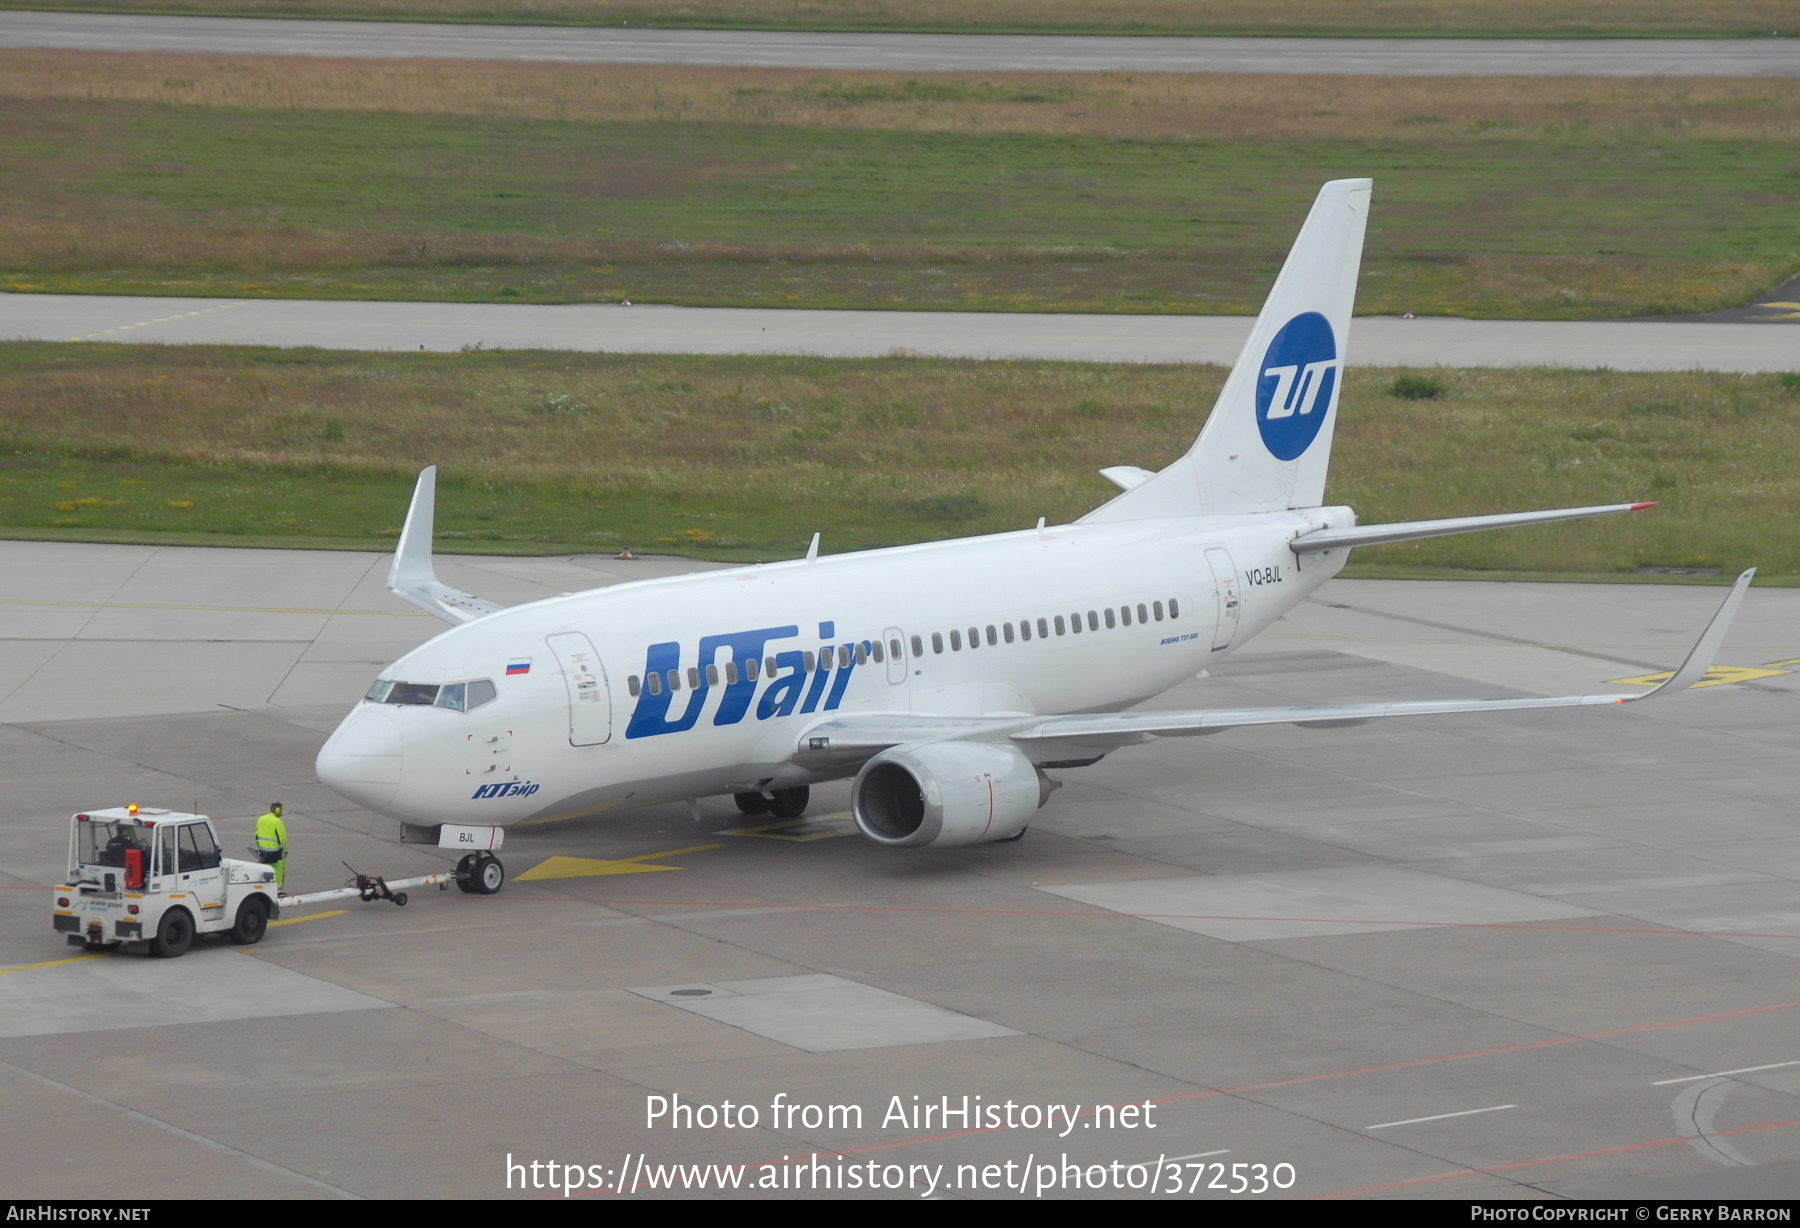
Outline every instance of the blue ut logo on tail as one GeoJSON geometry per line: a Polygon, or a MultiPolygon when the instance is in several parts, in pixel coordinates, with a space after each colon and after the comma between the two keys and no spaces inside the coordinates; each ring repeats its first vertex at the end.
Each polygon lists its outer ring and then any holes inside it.
{"type": "Polygon", "coordinates": [[[1319,432],[1331,409],[1340,362],[1332,329],[1324,315],[1310,311],[1294,317],[1276,335],[1264,357],[1256,390],[1256,419],[1265,446],[1278,460],[1293,460],[1305,452],[1319,432]]]}

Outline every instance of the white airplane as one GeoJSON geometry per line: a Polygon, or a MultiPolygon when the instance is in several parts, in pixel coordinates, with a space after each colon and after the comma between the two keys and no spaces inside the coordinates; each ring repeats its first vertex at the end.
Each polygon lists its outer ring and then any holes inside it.
{"type": "MultiPolygon", "coordinates": [[[[1352,178],[1324,185],[1205,426],[1190,451],[1159,474],[1128,466],[1101,471],[1124,491],[1072,524],[833,556],[799,560],[622,584],[504,608],[438,583],[430,557],[436,469],[422,471],[388,580],[394,594],[457,625],[392,664],[321,749],[317,775],[346,798],[414,825],[413,837],[490,850],[502,827],[685,799],[734,794],[744,812],[799,817],[813,783],[851,777],[855,823],[871,841],[892,847],[953,846],[1018,839],[1057,785],[1045,772],[1087,766],[1124,745],[1253,725],[1343,726],[1380,718],[1615,705],[1683,690],[1705,677],[1754,572],[1744,572],[1680,669],[1650,693],[1189,711],[1130,711],[1241,646],[1339,571],[1355,546],[1623,513],[1651,505],[1638,503],[1357,527],[1352,508],[1322,505],[1372,181],[1352,178]]],[[[491,894],[505,881],[499,861],[486,851],[463,858],[464,889],[491,894]]]]}

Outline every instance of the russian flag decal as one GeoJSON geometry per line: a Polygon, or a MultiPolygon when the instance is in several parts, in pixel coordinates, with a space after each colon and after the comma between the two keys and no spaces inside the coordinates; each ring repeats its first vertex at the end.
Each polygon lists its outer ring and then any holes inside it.
{"type": "Polygon", "coordinates": [[[529,673],[531,663],[529,658],[511,660],[506,669],[506,676],[524,675],[529,673]]]}

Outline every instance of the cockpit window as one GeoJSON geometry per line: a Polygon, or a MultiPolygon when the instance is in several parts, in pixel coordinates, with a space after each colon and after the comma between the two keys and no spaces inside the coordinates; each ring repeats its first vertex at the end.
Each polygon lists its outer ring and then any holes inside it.
{"type": "Polygon", "coordinates": [[[486,679],[446,684],[419,684],[384,679],[376,682],[365,695],[365,701],[381,704],[432,706],[459,712],[470,711],[494,700],[498,696],[494,683],[486,679]]]}

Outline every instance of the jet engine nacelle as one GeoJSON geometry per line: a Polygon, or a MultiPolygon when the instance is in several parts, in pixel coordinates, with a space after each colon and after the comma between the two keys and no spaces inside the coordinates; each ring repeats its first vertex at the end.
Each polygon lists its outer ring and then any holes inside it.
{"type": "Polygon", "coordinates": [[[853,785],[854,818],[862,832],[874,842],[893,847],[953,847],[1007,839],[1019,835],[1059,782],[1051,781],[1013,745],[946,741],[894,747],[874,757],[862,768],[853,785]]]}

